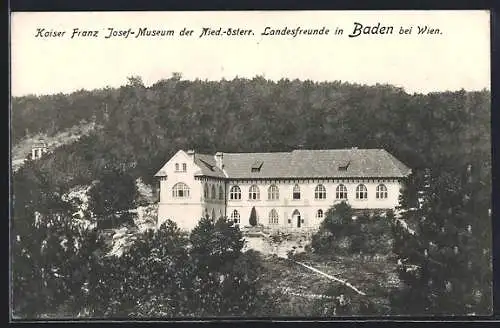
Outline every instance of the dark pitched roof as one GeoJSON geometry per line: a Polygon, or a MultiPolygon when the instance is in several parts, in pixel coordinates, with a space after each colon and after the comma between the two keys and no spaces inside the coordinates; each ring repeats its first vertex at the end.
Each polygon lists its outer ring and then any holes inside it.
{"type": "MultiPolygon", "coordinates": [[[[335,150],[295,150],[291,152],[259,153],[224,153],[224,169],[229,178],[240,179],[263,178],[311,178],[334,177],[392,177],[396,178],[407,176],[411,171],[407,166],[383,149],[337,149],[335,150]],[[252,170],[258,162],[259,170],[252,170]],[[339,170],[339,166],[348,168],[339,170]]],[[[212,163],[216,164],[212,155],[212,163]]]]}
{"type": "Polygon", "coordinates": [[[195,164],[201,168],[197,175],[221,178],[243,179],[262,178],[356,178],[360,177],[379,178],[400,178],[408,175],[412,172],[407,166],[383,149],[337,149],[333,150],[296,150],[289,152],[255,153],[223,153],[224,170],[217,167],[214,155],[204,154],[195,154],[195,164]]]}
{"type": "Polygon", "coordinates": [[[194,156],[195,164],[200,167],[201,170],[200,175],[208,176],[213,177],[217,177],[224,178],[225,176],[224,172],[219,168],[216,165],[215,159],[213,155],[201,154],[195,154],[194,156]]]}
{"type": "Polygon", "coordinates": [[[277,152],[273,153],[224,153],[223,161],[224,163],[224,169],[230,178],[251,178],[256,177],[260,178],[273,177],[286,177],[289,169],[288,169],[291,157],[291,153],[285,152],[277,152]],[[258,162],[260,169],[252,172],[252,167],[256,166],[258,162]]]}
{"type": "Polygon", "coordinates": [[[294,177],[404,177],[410,173],[410,169],[386,151],[382,149],[339,149],[335,150],[296,150],[292,152],[292,158],[289,171],[289,176],[294,177]],[[339,170],[339,167],[348,167],[344,170],[339,170]]]}

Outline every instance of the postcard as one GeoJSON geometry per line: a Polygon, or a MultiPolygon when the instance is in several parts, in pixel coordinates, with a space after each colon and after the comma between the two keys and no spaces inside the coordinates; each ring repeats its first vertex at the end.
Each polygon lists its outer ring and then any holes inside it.
{"type": "Polygon", "coordinates": [[[11,166],[10,297],[11,320],[139,320],[286,318],[320,319],[374,317],[380,318],[462,316],[486,316],[492,313],[490,15],[489,11],[406,11],[20,12],[11,13],[10,47],[11,89],[11,166]]]}

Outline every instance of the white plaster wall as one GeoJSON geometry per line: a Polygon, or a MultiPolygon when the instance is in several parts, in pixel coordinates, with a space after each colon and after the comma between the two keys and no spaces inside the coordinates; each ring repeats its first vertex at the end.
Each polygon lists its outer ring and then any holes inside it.
{"type": "MultiPolygon", "coordinates": [[[[324,218],[317,218],[316,212],[320,209],[325,213],[332,206],[340,201],[335,199],[336,195],[336,187],[342,182],[320,182],[326,187],[326,199],[314,199],[315,189],[319,182],[317,181],[304,182],[298,183],[301,190],[301,200],[293,200],[293,188],[296,182],[276,182],[280,192],[279,196],[279,200],[268,200],[268,189],[272,182],[267,181],[258,183],[246,182],[238,182],[242,195],[242,200],[230,200],[228,195],[228,203],[227,212],[229,217],[234,209],[239,211],[242,225],[248,225],[252,206],[256,208],[259,223],[269,226],[269,214],[272,209],[277,210],[279,217],[279,227],[296,227],[296,221],[288,222],[296,208],[305,222],[301,224],[301,227],[317,227],[324,218]],[[258,185],[260,190],[260,200],[249,200],[249,189],[252,184],[258,185]]],[[[353,182],[343,182],[347,189],[348,194],[347,203],[355,209],[394,209],[399,203],[400,183],[395,181],[360,181],[358,180],[353,182]],[[367,187],[368,195],[368,199],[358,200],[355,198],[356,194],[356,187],[362,182],[367,187]],[[376,199],[376,188],[380,183],[384,183],[388,191],[388,199],[376,199]]],[[[229,190],[235,183],[229,183],[227,189],[229,190]]]]}
{"type": "Polygon", "coordinates": [[[195,178],[195,174],[200,170],[194,163],[192,158],[183,151],[179,151],[162,169],[167,176],[160,179],[160,199],[158,209],[158,226],[169,219],[177,223],[180,228],[186,230],[192,230],[198,223],[201,217],[207,213],[211,218],[214,209],[216,218],[226,215],[225,199],[219,200],[218,186],[222,186],[225,194],[225,182],[212,179],[202,181],[195,178]],[[185,198],[174,198],[172,192],[173,186],[179,182],[183,182],[189,187],[190,191],[189,197],[185,198]],[[209,184],[209,199],[204,199],[204,184],[209,184]],[[216,200],[210,198],[212,185],[216,186],[216,200]],[[182,166],[183,162],[187,164],[186,172],[182,172],[182,166]],[[175,171],[175,164],[178,163],[181,172],[175,171]]]}
{"type": "Polygon", "coordinates": [[[160,200],[158,210],[158,225],[160,225],[168,219],[176,222],[181,229],[192,229],[197,223],[202,214],[202,197],[203,195],[200,181],[195,180],[194,175],[199,169],[194,163],[192,158],[182,151],[179,151],[162,169],[167,176],[160,179],[160,200]],[[173,198],[172,191],[172,187],[179,182],[184,182],[190,189],[189,197],[185,198],[173,198]],[[187,168],[186,172],[175,172],[175,163],[178,163],[181,171],[183,162],[187,164],[187,168]]]}

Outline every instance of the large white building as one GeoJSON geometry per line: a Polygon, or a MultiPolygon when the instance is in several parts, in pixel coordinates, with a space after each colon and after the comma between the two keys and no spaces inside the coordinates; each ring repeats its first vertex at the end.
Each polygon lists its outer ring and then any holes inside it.
{"type": "Polygon", "coordinates": [[[158,225],[169,219],[176,222],[181,229],[190,230],[196,225],[201,217],[208,215],[214,218],[226,216],[241,225],[249,225],[250,211],[255,208],[259,224],[276,228],[289,228],[302,229],[318,227],[328,209],[336,203],[344,201],[355,209],[381,210],[394,208],[398,205],[401,186],[407,176],[411,174],[411,170],[384,149],[353,149],[317,150],[296,150],[289,152],[257,153],[226,153],[218,152],[214,155],[198,154],[193,151],[179,151],[154,175],[160,179],[160,195],[158,213],[158,225]]]}

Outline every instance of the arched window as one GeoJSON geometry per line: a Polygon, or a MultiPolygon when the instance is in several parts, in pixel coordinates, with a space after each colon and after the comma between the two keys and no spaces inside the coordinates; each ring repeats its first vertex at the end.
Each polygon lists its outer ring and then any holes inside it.
{"type": "Polygon", "coordinates": [[[318,209],[320,210],[317,210],[316,217],[320,219],[322,219],[324,215],[324,213],[322,209],[318,209]]]}
{"type": "Polygon", "coordinates": [[[383,184],[379,184],[376,189],[376,198],[379,199],[386,199],[388,196],[387,187],[383,184]]]}
{"type": "Polygon", "coordinates": [[[204,198],[207,199],[209,198],[209,193],[208,184],[205,184],[204,187],[204,198]]]}
{"type": "Polygon", "coordinates": [[[259,186],[253,185],[249,188],[249,199],[252,200],[259,200],[260,198],[260,191],[258,187],[259,186]]]}
{"type": "Polygon", "coordinates": [[[233,210],[233,212],[231,214],[231,219],[235,224],[239,224],[240,222],[240,215],[238,211],[237,210],[233,210]]]}
{"type": "Polygon", "coordinates": [[[224,191],[222,186],[219,186],[219,199],[222,200],[224,199],[224,191]]]}
{"type": "Polygon", "coordinates": [[[233,200],[240,200],[241,198],[241,188],[240,190],[239,186],[232,186],[230,190],[230,199],[233,200]]]}
{"type": "Polygon", "coordinates": [[[279,198],[279,188],[275,185],[271,185],[268,190],[268,199],[271,200],[278,200],[279,198]]]}
{"type": "Polygon", "coordinates": [[[179,165],[177,162],[175,165],[175,171],[178,172],[179,170],[179,165]]]}
{"type": "Polygon", "coordinates": [[[336,199],[347,199],[347,189],[345,185],[341,184],[337,186],[336,191],[336,199]]]}
{"type": "Polygon", "coordinates": [[[293,188],[293,199],[295,200],[299,200],[301,196],[300,193],[300,187],[297,183],[293,188]]]}
{"type": "Polygon", "coordinates": [[[172,189],[172,194],[174,198],[188,198],[189,196],[189,189],[187,185],[181,182],[175,184],[172,189]]]}
{"type": "Polygon", "coordinates": [[[321,184],[320,184],[316,186],[315,191],[315,199],[326,199],[326,191],[325,187],[321,184]]]}
{"type": "Polygon", "coordinates": [[[216,190],[215,185],[212,185],[211,190],[211,198],[213,199],[217,199],[216,196],[216,190]]]}
{"type": "Polygon", "coordinates": [[[216,220],[215,211],[215,209],[212,209],[211,216],[212,214],[212,219],[215,220],[216,220]]]}
{"type": "Polygon", "coordinates": [[[269,224],[271,225],[275,225],[279,223],[279,219],[278,212],[274,209],[272,209],[269,214],[269,224]]]}
{"type": "Polygon", "coordinates": [[[365,185],[363,184],[361,184],[356,187],[356,199],[367,199],[367,189],[365,185]]]}

